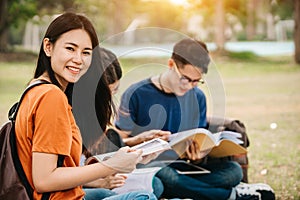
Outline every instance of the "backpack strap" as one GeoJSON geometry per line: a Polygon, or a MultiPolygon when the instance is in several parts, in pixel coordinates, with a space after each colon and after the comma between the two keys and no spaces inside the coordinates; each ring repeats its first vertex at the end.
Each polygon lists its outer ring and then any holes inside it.
{"type": "MultiPolygon", "coordinates": [[[[10,119],[12,123],[12,127],[10,135],[10,143],[12,152],[12,156],[15,167],[19,177],[21,181],[24,185],[26,189],[28,196],[29,194],[30,199],[33,199],[33,190],[27,179],[18,155],[16,141],[15,126],[15,122],[17,114],[18,111],[21,103],[26,93],[31,89],[36,86],[43,84],[48,84],[50,83],[44,80],[38,80],[34,82],[27,86],[20,98],[19,102],[15,103],[11,108],[9,111],[8,115],[9,121],[10,119]]],[[[62,155],[58,155],[57,167],[61,167],[63,164],[64,160],[64,156],[62,155]]],[[[46,192],[48,193],[43,193],[42,200],[48,200],[50,196],[51,192],[46,192]]]]}
{"type": "Polygon", "coordinates": [[[8,115],[9,120],[12,120],[10,121],[15,122],[17,114],[18,111],[21,103],[23,99],[29,90],[36,86],[43,84],[49,84],[49,82],[46,82],[48,81],[37,79],[39,80],[37,80],[26,87],[23,93],[20,98],[20,100],[13,105],[10,109],[8,115]]]}
{"type": "Polygon", "coordinates": [[[28,181],[24,171],[23,169],[19,158],[18,155],[16,143],[15,126],[15,122],[12,122],[12,128],[10,134],[10,142],[9,140],[11,147],[11,152],[13,160],[14,165],[18,175],[25,188],[30,199],[33,199],[33,190],[28,181]]]}

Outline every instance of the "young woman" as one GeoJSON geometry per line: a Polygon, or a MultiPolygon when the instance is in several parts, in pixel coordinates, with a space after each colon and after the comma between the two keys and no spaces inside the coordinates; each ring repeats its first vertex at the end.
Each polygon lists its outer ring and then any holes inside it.
{"type": "MultiPolygon", "coordinates": [[[[84,192],[81,186],[97,180],[100,178],[121,172],[131,172],[141,159],[141,151],[133,151],[128,147],[121,148],[113,157],[103,162],[85,166],[78,167],[82,150],[82,138],[73,116],[71,107],[66,94],[72,94],[65,90],[72,90],[72,84],[78,81],[81,76],[88,70],[94,56],[93,49],[99,44],[97,35],[90,21],[84,16],[73,13],[64,13],[55,19],[49,26],[43,39],[34,76],[33,82],[38,79],[47,81],[50,84],[43,84],[35,87],[28,92],[24,98],[19,110],[16,121],[16,136],[17,140],[18,154],[28,180],[34,191],[34,199],[42,199],[42,193],[51,192],[50,199],[84,199],[84,192]],[[62,167],[57,167],[57,162],[60,154],[65,158],[62,167]]],[[[104,96],[103,102],[110,102],[111,96],[109,95],[104,96]]],[[[102,109],[109,113],[111,108],[104,104],[102,109]]],[[[140,199],[149,199],[149,195],[145,192],[140,199]]],[[[118,197],[114,196],[114,199],[123,199],[118,197]]]]}
{"type": "MultiPolygon", "coordinates": [[[[96,108],[97,115],[100,127],[104,117],[101,111],[97,106],[103,105],[103,100],[99,94],[103,94],[103,87],[100,86],[100,84],[106,81],[108,83],[111,94],[115,94],[118,90],[120,84],[120,80],[122,76],[122,69],[119,61],[116,55],[111,51],[105,48],[99,47],[101,60],[99,62],[99,66],[102,66],[104,71],[98,83],[95,96],[96,108]]],[[[93,141],[93,145],[92,143],[87,150],[84,146],[84,151],[82,157],[81,164],[83,164],[87,157],[91,156],[94,154],[98,154],[116,151],[121,147],[125,146],[122,139],[111,124],[112,123],[107,123],[106,127],[101,127],[104,133],[98,133],[98,139],[93,141]]],[[[111,195],[114,193],[113,189],[124,185],[127,177],[125,176],[116,174],[116,175],[105,177],[107,178],[102,179],[101,188],[93,186],[88,187],[84,187],[84,189],[88,195],[93,196],[93,199],[99,199],[99,197],[111,195]]],[[[153,194],[158,198],[160,197],[163,191],[163,185],[161,181],[156,177],[155,177],[153,181],[153,194]]],[[[111,120],[113,122],[116,112],[113,102],[111,103],[113,110],[111,120]]],[[[76,119],[79,123],[88,116],[82,116],[76,119]]],[[[143,160],[150,160],[154,159],[158,155],[153,155],[143,160]]]]}

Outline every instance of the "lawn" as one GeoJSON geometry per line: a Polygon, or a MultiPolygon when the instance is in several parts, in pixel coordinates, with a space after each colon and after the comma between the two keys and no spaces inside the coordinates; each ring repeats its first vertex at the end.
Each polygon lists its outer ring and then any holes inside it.
{"type": "MultiPolygon", "coordinates": [[[[292,56],[260,58],[253,57],[235,58],[213,56],[213,62],[210,66],[209,72],[205,78],[206,84],[200,86],[207,95],[208,107],[208,115],[223,116],[238,119],[245,123],[250,140],[249,155],[250,164],[249,167],[249,181],[253,183],[258,182],[262,182],[267,183],[274,188],[277,198],[282,200],[293,199],[297,200],[300,199],[300,106],[300,66],[294,65],[292,56]],[[270,127],[271,123],[276,123],[277,127],[270,127]]],[[[35,61],[17,62],[0,62],[0,121],[1,125],[7,118],[6,116],[9,108],[18,98],[27,83],[32,76],[34,69],[35,61]]],[[[127,59],[121,57],[121,63],[124,69],[124,74],[121,85],[120,92],[116,97],[116,102],[121,93],[131,83],[160,72],[164,70],[166,66],[167,58],[127,59]]]]}

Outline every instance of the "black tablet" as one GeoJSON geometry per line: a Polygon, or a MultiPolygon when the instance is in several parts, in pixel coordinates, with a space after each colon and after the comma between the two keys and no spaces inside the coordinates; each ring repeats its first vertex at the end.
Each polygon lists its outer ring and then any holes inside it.
{"type": "Polygon", "coordinates": [[[210,173],[210,171],[201,167],[198,166],[188,162],[184,160],[164,160],[166,161],[162,161],[167,165],[168,165],[173,168],[180,174],[205,174],[210,173]]]}

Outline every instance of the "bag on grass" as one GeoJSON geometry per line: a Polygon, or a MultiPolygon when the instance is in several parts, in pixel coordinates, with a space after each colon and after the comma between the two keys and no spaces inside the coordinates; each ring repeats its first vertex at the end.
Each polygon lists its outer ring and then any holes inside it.
{"type": "MultiPolygon", "coordinates": [[[[240,133],[241,133],[242,137],[241,139],[243,142],[242,146],[245,148],[249,147],[250,143],[248,136],[246,132],[246,128],[244,124],[244,123],[239,120],[229,119],[224,119],[216,117],[210,117],[209,119],[208,117],[209,130],[213,132],[226,131],[234,131],[240,133]]],[[[241,154],[227,157],[226,159],[232,160],[238,162],[240,165],[242,169],[243,173],[243,177],[242,182],[247,183],[248,183],[248,168],[249,162],[247,153],[243,154],[241,154]]]]}

